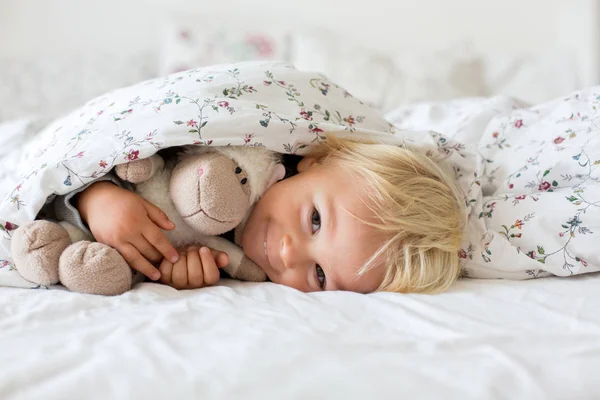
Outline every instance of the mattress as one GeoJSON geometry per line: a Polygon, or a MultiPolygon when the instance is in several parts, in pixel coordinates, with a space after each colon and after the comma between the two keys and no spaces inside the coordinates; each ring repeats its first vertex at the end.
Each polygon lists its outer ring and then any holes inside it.
{"type": "Polygon", "coordinates": [[[379,293],[367,295],[341,292],[304,293],[271,283],[256,284],[227,281],[216,287],[181,292],[154,283],[144,283],[120,297],[85,296],[60,290],[0,288],[0,399],[157,399],[161,398],[244,399],[344,398],[495,399],[585,399],[600,398],[598,371],[600,364],[600,275],[567,278],[546,278],[530,281],[462,280],[446,293],[434,296],[379,293]]]}

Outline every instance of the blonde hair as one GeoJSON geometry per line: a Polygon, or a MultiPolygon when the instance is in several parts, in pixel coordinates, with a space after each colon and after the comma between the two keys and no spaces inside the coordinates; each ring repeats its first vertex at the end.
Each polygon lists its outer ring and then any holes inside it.
{"type": "Polygon", "coordinates": [[[367,197],[364,201],[374,215],[373,221],[360,220],[384,235],[384,243],[365,263],[358,274],[362,275],[382,260],[385,264],[384,280],[376,291],[433,293],[443,291],[456,281],[460,273],[458,253],[465,219],[464,196],[454,180],[444,168],[421,152],[394,145],[343,139],[328,134],[327,141],[316,147],[311,154],[317,157],[320,164],[340,166],[366,179],[371,190],[366,190],[367,197]]]}

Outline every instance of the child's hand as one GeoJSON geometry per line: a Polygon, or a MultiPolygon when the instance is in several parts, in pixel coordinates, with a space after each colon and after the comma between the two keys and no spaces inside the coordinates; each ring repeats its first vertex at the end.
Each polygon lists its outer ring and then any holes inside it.
{"type": "Polygon", "coordinates": [[[199,288],[216,284],[219,280],[220,276],[219,268],[223,268],[229,263],[229,259],[226,253],[210,249],[206,247],[199,248],[195,247],[189,247],[186,252],[182,252],[179,259],[176,263],[172,263],[165,259],[162,262],[159,268],[161,273],[160,282],[178,289],[192,289],[199,288]]]}
{"type": "Polygon", "coordinates": [[[161,229],[170,230],[176,227],[161,210],[135,193],[119,187],[109,182],[99,182],[92,185],[76,197],[76,206],[82,218],[86,222],[97,241],[115,248],[124,258],[131,267],[153,280],[157,280],[161,277],[159,272],[150,262],[158,263],[164,257],[174,262],[178,261],[178,253],[161,229]]]}

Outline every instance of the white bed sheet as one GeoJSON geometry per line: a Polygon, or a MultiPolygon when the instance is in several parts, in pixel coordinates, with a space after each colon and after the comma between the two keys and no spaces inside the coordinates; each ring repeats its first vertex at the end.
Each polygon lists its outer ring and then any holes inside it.
{"type": "Polygon", "coordinates": [[[88,296],[61,291],[0,288],[0,399],[157,399],[161,398],[244,399],[368,398],[471,399],[600,399],[600,312],[600,275],[571,278],[549,278],[523,282],[462,280],[448,292],[437,296],[386,294],[361,295],[341,292],[306,294],[270,283],[254,284],[226,281],[219,287],[181,292],[148,282],[119,297],[88,296]]]}

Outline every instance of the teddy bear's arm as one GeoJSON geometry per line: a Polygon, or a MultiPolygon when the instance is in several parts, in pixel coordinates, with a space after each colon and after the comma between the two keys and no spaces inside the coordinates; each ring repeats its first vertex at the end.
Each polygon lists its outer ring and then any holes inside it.
{"type": "Polygon", "coordinates": [[[161,156],[156,154],[150,157],[133,161],[128,163],[117,165],[115,169],[117,176],[125,181],[127,181],[135,184],[144,182],[151,178],[156,172],[164,168],[164,161],[161,156]]]}
{"type": "Polygon", "coordinates": [[[223,268],[232,278],[241,280],[261,282],[266,280],[266,275],[262,269],[248,258],[245,255],[240,247],[226,239],[218,236],[210,236],[205,238],[204,243],[208,247],[227,253],[229,258],[229,264],[223,268]]]}

